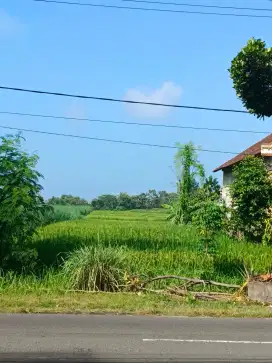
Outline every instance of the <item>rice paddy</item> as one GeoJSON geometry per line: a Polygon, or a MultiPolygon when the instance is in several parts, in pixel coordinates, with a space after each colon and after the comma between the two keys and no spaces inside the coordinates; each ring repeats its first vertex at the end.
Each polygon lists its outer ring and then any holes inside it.
{"type": "MultiPolygon", "coordinates": [[[[125,282],[125,275],[139,275],[144,280],[155,276],[176,275],[206,279],[235,284],[242,284],[245,279],[245,268],[256,273],[264,273],[272,270],[272,248],[243,241],[238,241],[219,234],[216,240],[215,249],[212,254],[205,253],[199,236],[193,227],[175,226],[166,221],[167,214],[165,210],[137,211],[95,211],[85,216],[74,207],[68,207],[73,216],[69,221],[53,223],[39,229],[32,242],[38,253],[38,269],[22,276],[11,272],[0,276],[0,312],[102,312],[150,314],[229,316],[271,316],[271,312],[258,305],[233,302],[198,302],[185,299],[181,300],[155,295],[139,295],[118,290],[120,285],[125,282]],[[91,296],[75,291],[86,290],[94,292],[91,296]],[[109,293],[98,293],[101,290],[109,293]],[[81,217],[76,220],[75,215],[81,217]]],[[[149,287],[158,289],[177,283],[174,279],[155,283],[149,287]]],[[[67,214],[67,207],[61,207],[62,212],[67,214]]]]}

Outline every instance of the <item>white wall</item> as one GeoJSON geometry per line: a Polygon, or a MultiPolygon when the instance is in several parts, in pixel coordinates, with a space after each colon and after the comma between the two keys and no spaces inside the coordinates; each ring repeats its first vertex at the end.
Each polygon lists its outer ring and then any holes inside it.
{"type": "Polygon", "coordinates": [[[222,198],[225,202],[227,207],[231,207],[231,200],[229,188],[230,184],[232,183],[234,178],[233,179],[232,169],[230,168],[223,171],[223,184],[221,194],[222,192],[222,198]]]}

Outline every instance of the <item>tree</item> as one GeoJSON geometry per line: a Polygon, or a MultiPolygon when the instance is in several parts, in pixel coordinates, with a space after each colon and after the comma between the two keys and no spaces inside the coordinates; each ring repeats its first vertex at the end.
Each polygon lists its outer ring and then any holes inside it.
{"type": "Polygon", "coordinates": [[[135,203],[133,199],[133,198],[126,193],[123,192],[119,194],[118,199],[118,204],[117,208],[120,210],[128,210],[135,209],[135,203]]]}
{"type": "Polygon", "coordinates": [[[210,177],[206,178],[203,184],[203,190],[206,196],[205,197],[206,199],[218,201],[219,200],[221,195],[220,190],[221,190],[220,185],[217,179],[212,177],[213,176],[208,176],[210,177]]]}
{"type": "Polygon", "coordinates": [[[265,224],[269,214],[269,208],[271,207],[272,197],[272,183],[267,169],[264,160],[261,158],[253,156],[248,156],[235,166],[233,171],[234,181],[230,188],[230,192],[232,200],[232,219],[238,231],[242,232],[246,238],[251,240],[260,241],[265,230],[265,224]]]}
{"type": "Polygon", "coordinates": [[[0,137],[0,268],[20,268],[26,265],[29,267],[36,257],[36,251],[30,248],[28,243],[30,239],[42,222],[44,214],[50,208],[45,202],[41,195],[42,188],[38,181],[43,177],[39,172],[35,170],[38,159],[38,155],[31,155],[21,150],[21,144],[22,138],[19,134],[15,136],[0,137]]]}
{"type": "Polygon", "coordinates": [[[170,214],[169,218],[176,224],[184,223],[185,224],[192,222],[192,198],[198,187],[203,181],[205,174],[203,165],[199,162],[197,153],[195,147],[193,143],[189,142],[188,144],[182,145],[177,143],[178,150],[174,158],[176,172],[177,178],[177,199],[170,205],[165,205],[166,208],[170,209],[170,214]]]}
{"type": "Polygon", "coordinates": [[[97,198],[92,200],[91,205],[95,210],[115,210],[118,204],[118,199],[115,195],[105,194],[106,195],[102,195],[97,198]]]}
{"type": "Polygon", "coordinates": [[[147,209],[159,208],[160,206],[160,199],[158,193],[157,194],[156,190],[152,189],[153,190],[149,190],[146,196],[147,197],[146,204],[147,202],[146,208],[147,206],[147,209]]]}
{"type": "Polygon", "coordinates": [[[133,197],[134,204],[136,209],[147,209],[147,194],[145,193],[141,193],[141,194],[133,196],[132,199],[133,197]]]}
{"type": "Polygon", "coordinates": [[[53,197],[48,200],[48,204],[53,205],[88,205],[88,201],[77,196],[67,195],[61,195],[61,197],[53,197]]]}
{"type": "Polygon", "coordinates": [[[251,38],[247,44],[232,61],[229,71],[237,96],[249,112],[255,115],[259,118],[270,117],[272,116],[272,48],[266,48],[266,43],[260,39],[251,38]]]}

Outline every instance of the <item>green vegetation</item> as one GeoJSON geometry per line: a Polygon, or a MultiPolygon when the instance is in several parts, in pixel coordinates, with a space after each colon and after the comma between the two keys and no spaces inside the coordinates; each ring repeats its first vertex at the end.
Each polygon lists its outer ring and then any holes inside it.
{"type": "Polygon", "coordinates": [[[57,205],[53,205],[51,209],[46,212],[43,217],[42,224],[44,225],[48,225],[50,224],[59,222],[76,220],[81,219],[87,216],[92,210],[92,208],[88,205],[59,205],[55,204],[57,205]]]}
{"type": "MultiPolygon", "coordinates": [[[[212,279],[232,283],[243,283],[243,277],[244,263],[248,269],[261,273],[269,271],[272,267],[272,247],[232,239],[220,233],[216,236],[215,252],[211,255],[204,253],[201,238],[195,228],[191,226],[178,226],[169,224],[165,221],[143,221],[135,220],[135,215],[142,212],[117,212],[119,220],[108,219],[109,212],[95,212],[95,216],[91,215],[83,220],[59,223],[41,228],[34,240],[34,246],[38,250],[41,266],[51,267],[59,265],[68,253],[86,246],[102,248],[126,248],[123,252],[126,256],[126,266],[123,268],[133,274],[144,274],[150,276],[171,274],[212,279]],[[132,219],[129,219],[129,214],[133,214],[132,219]],[[123,214],[124,220],[120,219],[123,214]]],[[[149,213],[154,219],[154,214],[161,218],[161,212],[153,212],[149,213]]]]}
{"type": "MultiPolygon", "coordinates": [[[[204,253],[199,246],[199,236],[196,230],[188,226],[176,226],[160,220],[162,214],[166,216],[166,211],[150,211],[150,218],[158,217],[158,221],[141,219],[147,212],[134,211],[114,212],[119,215],[117,220],[108,218],[112,212],[95,212],[83,220],[59,223],[41,228],[34,241],[45,268],[41,274],[20,275],[12,272],[6,273],[0,280],[0,312],[101,312],[201,316],[260,316],[271,317],[271,310],[252,303],[224,302],[204,302],[173,297],[119,292],[90,294],[76,292],[72,290],[97,290],[116,291],[122,284],[126,285],[126,272],[133,274],[144,274],[144,279],[152,276],[173,274],[241,284],[244,280],[243,272],[244,264],[258,272],[270,271],[272,266],[272,247],[238,241],[222,235],[217,236],[216,252],[212,255],[204,253]],[[52,260],[63,250],[67,253],[62,255],[65,259],[63,269],[61,255],[58,262],[52,260]],[[138,214],[140,220],[135,220],[138,214]],[[53,262],[55,266],[49,267],[53,262]]],[[[152,288],[163,288],[172,282],[159,282],[152,288]]]]}
{"type": "Polygon", "coordinates": [[[230,189],[233,202],[232,221],[236,231],[242,232],[247,239],[254,241],[260,242],[264,236],[266,221],[271,222],[269,219],[269,208],[271,207],[272,197],[272,185],[269,173],[263,159],[252,156],[247,156],[243,161],[234,168],[233,174],[235,179],[230,189]]]}
{"type": "Polygon", "coordinates": [[[52,205],[69,206],[77,206],[88,205],[88,201],[79,197],[70,195],[62,195],[59,197],[53,197],[48,200],[48,204],[52,205]]]}
{"type": "Polygon", "coordinates": [[[255,115],[259,118],[270,117],[272,116],[272,48],[267,48],[265,42],[260,39],[251,38],[248,42],[246,46],[242,49],[232,61],[230,69],[230,73],[237,96],[249,112],[255,115]]]}
{"type": "Polygon", "coordinates": [[[35,170],[38,159],[37,155],[30,155],[22,150],[22,138],[19,134],[15,136],[0,137],[0,242],[0,268],[11,268],[21,270],[25,265],[32,266],[35,264],[36,250],[30,247],[29,243],[31,238],[41,223],[45,214],[50,208],[44,201],[40,194],[42,189],[39,180],[43,176],[35,170]]]}

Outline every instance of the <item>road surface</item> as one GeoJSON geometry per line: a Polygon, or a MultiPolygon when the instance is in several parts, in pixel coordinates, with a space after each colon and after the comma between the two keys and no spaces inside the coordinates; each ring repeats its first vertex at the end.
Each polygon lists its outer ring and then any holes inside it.
{"type": "Polygon", "coordinates": [[[0,315],[0,362],[20,362],[24,361],[33,362],[47,361],[56,362],[153,362],[211,362],[215,361],[232,362],[272,362],[272,320],[266,319],[227,319],[168,317],[121,316],[101,315],[0,315]]]}

